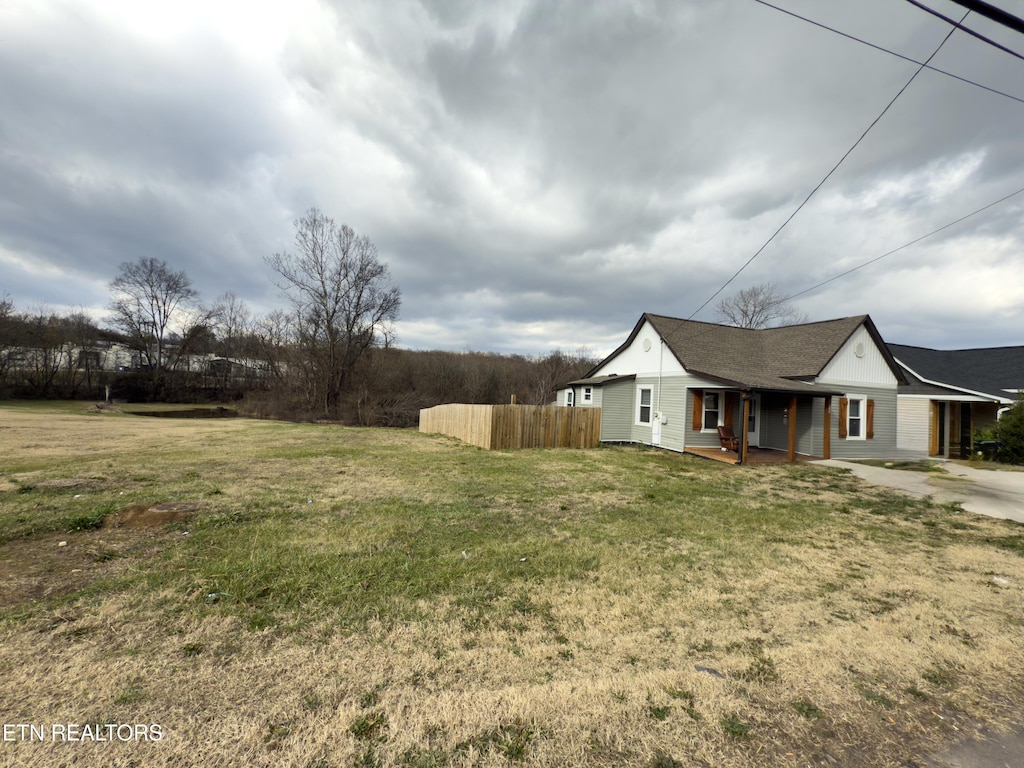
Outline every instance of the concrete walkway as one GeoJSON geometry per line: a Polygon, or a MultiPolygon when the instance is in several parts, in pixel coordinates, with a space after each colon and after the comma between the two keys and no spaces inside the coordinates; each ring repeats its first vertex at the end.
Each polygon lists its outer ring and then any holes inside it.
{"type": "Polygon", "coordinates": [[[850,469],[855,475],[871,483],[896,489],[918,497],[929,496],[941,503],[959,502],[966,511],[1024,523],[1024,472],[1004,471],[978,469],[950,462],[943,462],[943,466],[949,474],[931,473],[892,469],[833,459],[813,463],[850,469]]]}

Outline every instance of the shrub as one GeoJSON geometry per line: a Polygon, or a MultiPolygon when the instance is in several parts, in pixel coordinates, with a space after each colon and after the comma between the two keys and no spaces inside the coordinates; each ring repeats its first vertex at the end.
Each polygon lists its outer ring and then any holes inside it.
{"type": "Polygon", "coordinates": [[[998,453],[999,460],[1006,463],[1015,464],[1024,464],[1024,393],[1019,393],[1016,404],[1003,414],[997,423],[995,430],[996,438],[1001,444],[998,453]]]}

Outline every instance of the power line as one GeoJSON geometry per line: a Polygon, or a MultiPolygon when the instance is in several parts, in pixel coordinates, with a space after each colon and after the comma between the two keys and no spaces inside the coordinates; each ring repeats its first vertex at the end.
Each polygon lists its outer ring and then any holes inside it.
{"type": "Polygon", "coordinates": [[[827,284],[879,261],[966,220],[995,206],[1019,194],[1024,193],[1024,187],[999,199],[913,240],[901,246],[832,277],[806,289],[787,297],[782,301],[788,301],[813,291],[827,284]]]}
{"type": "MultiPolygon", "coordinates": [[[[758,3],[805,22],[834,33],[851,40],[911,63],[921,65],[921,62],[913,58],[842,31],[763,0],[753,0],[758,3]]],[[[942,69],[931,66],[925,66],[929,70],[1010,99],[1024,104],[1024,99],[942,69]]]]}
{"type": "Polygon", "coordinates": [[[1024,33],[1024,20],[1008,12],[981,0],[951,0],[951,1],[976,13],[976,14],[984,16],[1004,26],[1006,26],[1020,33],[1024,33]]]}
{"type": "Polygon", "coordinates": [[[953,19],[925,5],[917,0],[907,0],[905,1],[953,25],[954,29],[958,28],[970,35],[1019,59],[1024,60],[1024,56],[971,29],[961,26],[963,20],[962,18],[960,24],[953,19]]]}
{"type": "MultiPolygon", "coordinates": [[[[921,64],[910,78],[873,121],[869,125],[855,142],[790,215],[752,256],[711,296],[686,319],[691,319],[703,309],[735,280],[765,249],[800,211],[835,172],[846,159],[857,147],[923,70],[938,53],[955,31],[957,26],[950,30],[925,63],[921,64]]],[[[969,15],[970,11],[966,11],[961,22],[969,15]]]]}

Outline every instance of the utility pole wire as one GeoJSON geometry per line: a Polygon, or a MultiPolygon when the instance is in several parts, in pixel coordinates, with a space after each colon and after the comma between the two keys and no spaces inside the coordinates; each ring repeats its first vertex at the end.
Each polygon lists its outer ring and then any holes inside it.
{"type": "Polygon", "coordinates": [[[813,291],[823,286],[883,259],[970,218],[991,208],[1019,194],[1024,193],[1024,187],[1001,198],[909,242],[899,247],[834,276],[811,287],[787,297],[781,301],[788,301],[813,291]]]}
{"type": "MultiPolygon", "coordinates": [[[[917,0],[907,0],[905,1],[953,25],[954,29],[959,28],[966,33],[1019,59],[1024,60],[1024,56],[971,29],[961,26],[963,18],[959,24],[953,19],[925,5],[917,0]]],[[[969,9],[967,13],[971,12],[969,9]]]]}
{"type": "MultiPolygon", "coordinates": [[[[752,256],[711,296],[686,319],[692,319],[734,281],[765,249],[800,211],[835,172],[847,158],[857,147],[930,62],[935,57],[959,26],[957,23],[948,33],[925,62],[921,64],[907,82],[890,101],[878,116],[874,119],[855,142],[790,215],[752,256]]],[[[967,11],[961,20],[961,24],[971,12],[967,11]]]]}
{"type": "Polygon", "coordinates": [[[1020,33],[1024,33],[1024,20],[1008,12],[982,0],[951,0],[951,1],[976,13],[976,14],[984,16],[1000,24],[1020,33]]]}
{"type": "MultiPolygon", "coordinates": [[[[842,31],[763,0],[753,0],[755,2],[846,38],[911,63],[921,65],[922,62],[905,55],[842,31]]],[[[1016,96],[933,66],[925,66],[929,70],[947,76],[962,82],[1008,98],[1024,104],[1024,98],[1016,96]]]]}

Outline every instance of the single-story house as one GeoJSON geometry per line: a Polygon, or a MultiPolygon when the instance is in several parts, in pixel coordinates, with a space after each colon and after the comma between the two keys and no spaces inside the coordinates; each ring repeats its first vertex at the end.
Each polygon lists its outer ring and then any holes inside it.
{"type": "Polygon", "coordinates": [[[730,427],[740,443],[731,458],[741,464],[754,447],[786,451],[790,461],[797,457],[846,458],[892,457],[896,452],[897,387],[907,381],[868,315],[768,329],[747,329],[644,313],[624,343],[582,378],[568,383],[558,393],[558,405],[601,408],[601,441],[628,442],[698,453],[723,450],[718,427],[730,427]]]}
{"type": "Polygon", "coordinates": [[[899,386],[897,411],[898,431],[898,447],[934,456],[967,457],[974,450],[973,433],[977,429],[995,425],[999,411],[1014,404],[1020,392],[1024,390],[1024,347],[1008,347],[953,350],[940,350],[889,343],[889,351],[900,366],[908,383],[899,386]]]}

